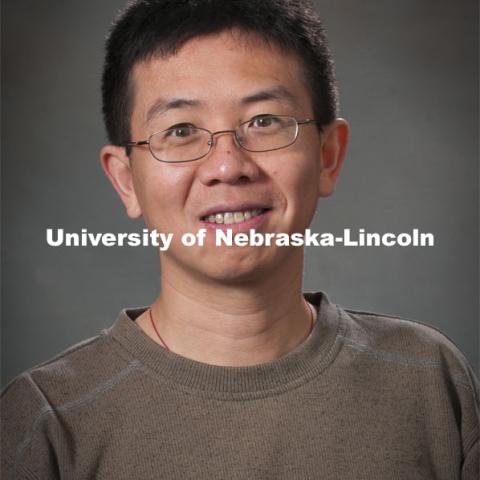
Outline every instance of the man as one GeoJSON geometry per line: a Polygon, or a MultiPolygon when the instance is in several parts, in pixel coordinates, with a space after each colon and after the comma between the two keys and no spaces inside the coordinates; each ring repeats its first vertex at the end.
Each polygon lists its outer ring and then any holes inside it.
{"type": "Polygon", "coordinates": [[[274,479],[316,478],[413,479],[477,479],[479,450],[478,384],[464,357],[443,335],[429,327],[396,318],[347,311],[331,303],[323,293],[302,295],[303,248],[296,247],[218,246],[215,242],[217,231],[301,234],[310,224],[318,198],[332,194],[344,157],[348,134],[347,122],[337,117],[337,98],[332,63],[320,22],[306,1],[147,0],[130,3],[117,21],[109,37],[103,81],[104,114],[110,142],[101,152],[102,165],[131,218],[143,217],[149,229],[174,234],[171,246],[161,254],[161,292],[149,308],[122,312],[113,327],[16,378],[6,389],[2,399],[5,478],[274,479]],[[186,246],[181,241],[182,235],[206,229],[205,245],[186,246]]]}

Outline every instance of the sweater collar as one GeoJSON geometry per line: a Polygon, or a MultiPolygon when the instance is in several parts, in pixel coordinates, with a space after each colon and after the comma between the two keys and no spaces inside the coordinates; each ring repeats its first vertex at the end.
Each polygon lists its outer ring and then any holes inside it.
{"type": "Polygon", "coordinates": [[[104,333],[116,340],[123,350],[127,350],[131,356],[141,362],[145,369],[157,376],[161,380],[194,393],[223,398],[251,398],[273,394],[295,388],[321,373],[332,362],[339,350],[341,344],[337,337],[342,335],[345,327],[339,308],[331,302],[324,293],[305,293],[305,299],[317,307],[318,315],[311,335],[292,351],[273,361],[256,365],[243,367],[229,367],[207,364],[192,360],[164,349],[143,332],[134,321],[146,308],[122,310],[114,325],[104,333]]]}

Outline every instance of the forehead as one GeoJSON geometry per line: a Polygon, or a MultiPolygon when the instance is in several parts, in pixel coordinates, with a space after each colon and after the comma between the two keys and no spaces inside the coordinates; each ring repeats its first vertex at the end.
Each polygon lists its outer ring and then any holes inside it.
{"type": "Polygon", "coordinates": [[[257,91],[276,89],[284,90],[288,94],[278,101],[290,99],[299,109],[311,108],[302,60],[294,54],[285,51],[276,45],[268,43],[257,35],[233,31],[226,31],[218,34],[194,38],[187,42],[174,54],[167,57],[156,56],[135,65],[132,73],[133,101],[132,125],[138,122],[145,123],[147,114],[153,103],[163,99],[167,101],[178,98],[195,100],[199,108],[214,111],[220,108],[237,108],[242,99],[251,95],[257,91]]]}

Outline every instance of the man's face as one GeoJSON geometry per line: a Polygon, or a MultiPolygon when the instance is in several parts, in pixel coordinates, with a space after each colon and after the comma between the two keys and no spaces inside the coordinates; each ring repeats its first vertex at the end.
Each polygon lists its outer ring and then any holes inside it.
{"type": "MultiPolygon", "coordinates": [[[[236,146],[232,134],[215,136],[215,146],[206,157],[190,163],[174,164],[162,163],[153,158],[146,146],[133,148],[130,165],[134,192],[122,197],[131,216],[142,215],[148,228],[175,235],[171,248],[162,254],[162,269],[212,280],[230,281],[249,280],[287,265],[297,268],[302,261],[302,250],[282,247],[219,247],[214,245],[215,228],[228,228],[213,222],[211,215],[225,219],[225,213],[233,213],[237,223],[227,225],[235,231],[247,232],[252,228],[261,233],[303,232],[311,221],[322,186],[322,139],[314,123],[301,127],[297,141],[285,149],[254,154],[236,146]],[[205,247],[185,247],[179,242],[183,233],[197,231],[202,228],[208,229],[205,247]]],[[[164,58],[156,57],[136,65],[133,71],[133,109],[131,121],[132,140],[143,140],[153,133],[181,124],[190,124],[213,131],[233,129],[243,122],[262,114],[289,115],[301,120],[313,117],[312,103],[300,61],[296,57],[267,44],[261,38],[233,32],[224,33],[193,39],[180,48],[177,54],[164,58]]]]}

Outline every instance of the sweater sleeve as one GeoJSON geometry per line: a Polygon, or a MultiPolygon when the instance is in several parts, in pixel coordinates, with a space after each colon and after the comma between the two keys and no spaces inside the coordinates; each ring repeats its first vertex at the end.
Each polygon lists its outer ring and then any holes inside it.
{"type": "Polygon", "coordinates": [[[461,480],[478,480],[480,477],[480,441],[479,438],[470,449],[467,455],[463,464],[461,480]]]}
{"type": "Polygon", "coordinates": [[[5,389],[0,397],[1,417],[2,458],[2,480],[41,480],[45,479],[54,480],[59,478],[56,456],[52,443],[55,433],[55,421],[54,410],[40,389],[35,383],[29,374],[25,373],[12,381],[5,389]]]}

